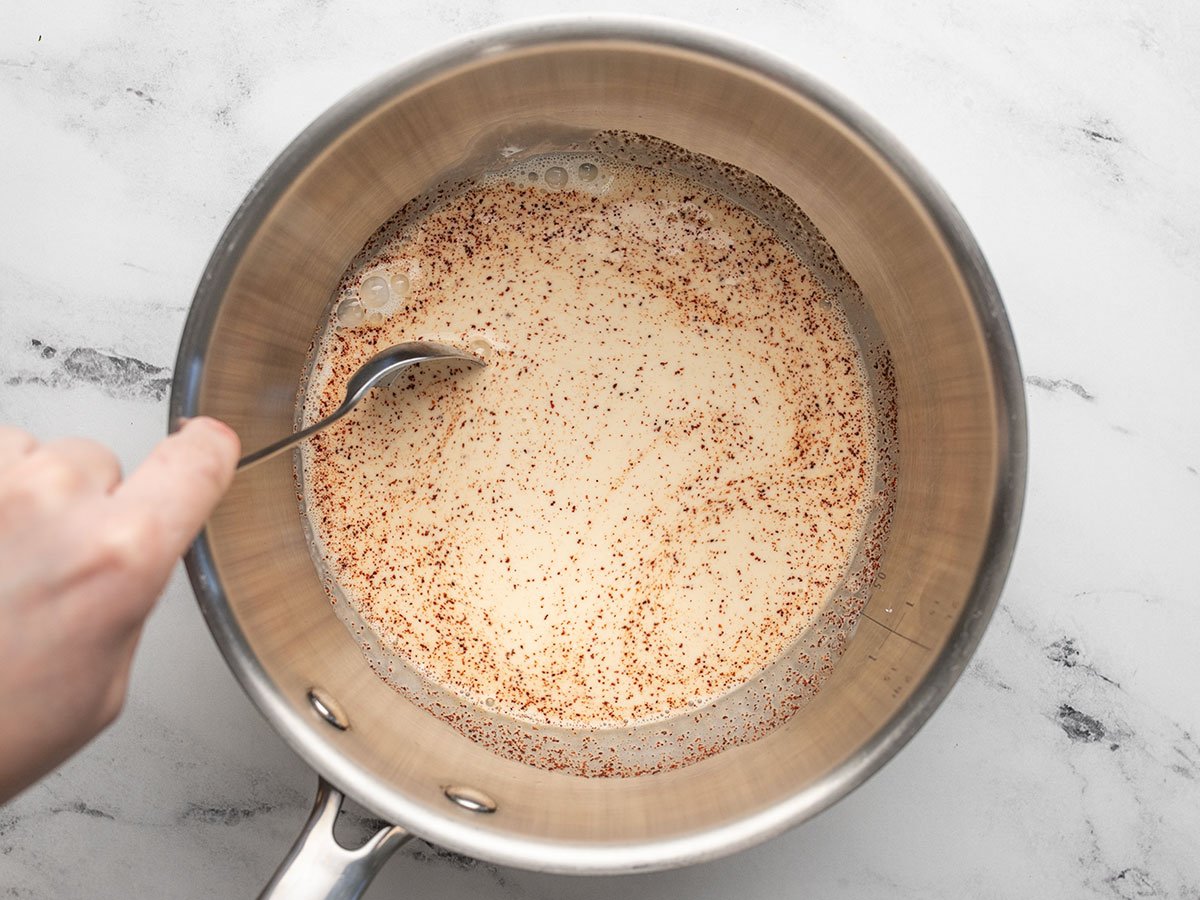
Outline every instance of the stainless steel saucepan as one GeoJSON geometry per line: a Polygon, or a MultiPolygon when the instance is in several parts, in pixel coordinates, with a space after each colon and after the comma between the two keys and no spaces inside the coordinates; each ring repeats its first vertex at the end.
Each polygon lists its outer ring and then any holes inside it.
{"type": "Polygon", "coordinates": [[[707,860],[749,846],[813,816],[863,782],[915,734],[961,674],[993,611],[1013,552],[1026,475],[1026,424],[1019,364],[997,288],[969,231],[947,198],[900,146],[856,109],[813,79],[759,52],[705,33],[662,22],[591,19],[527,24],[479,34],[388,74],[339,102],[294,141],[256,184],[221,238],[201,281],[182,338],[171,399],[171,418],[208,413],[231,424],[250,448],[291,430],[307,353],[342,272],[370,235],[402,205],[507,133],[618,129],[648,134],[756,173],[799,203],[827,238],[860,287],[890,349],[898,389],[899,467],[895,512],[879,578],[843,657],[818,697],[769,735],[679,769],[629,778],[588,778],[543,770],[499,757],[415,706],[374,674],[327,598],[298,513],[293,465],[283,456],[241,474],[187,557],[188,571],[207,620],[235,676],[274,727],[323,779],[314,815],[267,893],[277,896],[355,896],[407,833],[490,862],[554,872],[609,873],[651,870],[707,860]],[[341,794],[332,784],[395,826],[358,851],[342,850],[331,835],[341,794]]]}

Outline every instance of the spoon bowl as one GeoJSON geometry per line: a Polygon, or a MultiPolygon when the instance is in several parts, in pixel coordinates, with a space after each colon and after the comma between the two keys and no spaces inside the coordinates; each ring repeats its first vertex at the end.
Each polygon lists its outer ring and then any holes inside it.
{"type": "Polygon", "coordinates": [[[388,347],[373,356],[356,371],[347,382],[345,399],[331,415],[259,450],[243,456],[236,465],[238,471],[275,456],[332,424],[350,412],[375,386],[391,386],[404,369],[420,363],[441,360],[454,360],[464,362],[474,367],[487,366],[486,362],[471,354],[446,345],[427,342],[407,342],[388,347]]]}

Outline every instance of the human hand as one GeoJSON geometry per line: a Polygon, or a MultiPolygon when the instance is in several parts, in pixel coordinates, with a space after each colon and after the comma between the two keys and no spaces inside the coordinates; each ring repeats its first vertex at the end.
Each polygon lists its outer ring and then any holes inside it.
{"type": "Polygon", "coordinates": [[[0,804],[58,765],[113,721],[124,703],[133,654],[143,625],[176,562],[230,484],[239,453],[238,436],[217,420],[198,417],[161,442],[134,473],[122,482],[118,461],[108,449],[92,441],[72,438],[41,445],[23,431],[0,426],[0,699],[0,804]]]}

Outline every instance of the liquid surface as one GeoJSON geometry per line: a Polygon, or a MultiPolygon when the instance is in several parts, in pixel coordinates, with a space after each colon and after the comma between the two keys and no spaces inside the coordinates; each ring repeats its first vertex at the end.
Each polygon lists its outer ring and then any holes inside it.
{"type": "Polygon", "coordinates": [[[336,320],[319,341],[304,407],[305,421],[321,418],[342,401],[346,379],[375,351],[406,340],[434,340],[473,350],[490,362],[486,369],[448,374],[448,366],[422,366],[395,389],[377,391],[352,415],[309,442],[303,466],[306,511],[326,568],[384,648],[461,699],[518,721],[571,727],[632,726],[698,707],[755,677],[812,623],[846,572],[860,539],[875,476],[875,426],[860,355],[836,300],[769,228],[728,200],[682,177],[648,169],[567,159],[528,174],[523,168],[475,185],[387,240],[345,279],[334,305],[336,320]]]}

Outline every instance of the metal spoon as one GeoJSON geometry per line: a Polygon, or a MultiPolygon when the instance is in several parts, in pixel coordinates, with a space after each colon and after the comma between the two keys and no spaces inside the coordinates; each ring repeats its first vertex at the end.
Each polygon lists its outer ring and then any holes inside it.
{"type": "Polygon", "coordinates": [[[369,359],[347,382],[345,400],[331,415],[259,450],[242,457],[236,468],[241,470],[278,454],[335,422],[344,416],[376,385],[392,385],[403,369],[422,362],[447,359],[465,362],[473,366],[487,366],[484,361],[463,351],[444,345],[420,342],[409,342],[389,347],[369,359]]]}

